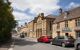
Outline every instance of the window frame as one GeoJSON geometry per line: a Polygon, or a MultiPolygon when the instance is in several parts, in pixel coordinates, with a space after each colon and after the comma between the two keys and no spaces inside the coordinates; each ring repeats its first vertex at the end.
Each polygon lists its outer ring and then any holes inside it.
{"type": "Polygon", "coordinates": [[[65,21],[65,27],[68,27],[68,21],[65,21]]]}
{"type": "Polygon", "coordinates": [[[60,29],[60,23],[57,23],[57,29],[60,29]]]}
{"type": "Polygon", "coordinates": [[[80,26],[80,18],[78,18],[74,21],[76,21],[75,25],[76,23],[76,26],[80,26]]]}

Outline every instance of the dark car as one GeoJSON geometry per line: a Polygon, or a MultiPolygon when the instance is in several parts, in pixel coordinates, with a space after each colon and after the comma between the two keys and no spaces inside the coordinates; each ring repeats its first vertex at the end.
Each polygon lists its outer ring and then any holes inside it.
{"type": "Polygon", "coordinates": [[[56,36],[53,40],[52,38],[51,44],[54,45],[61,45],[62,47],[69,46],[74,46],[74,40],[75,42],[74,38],[70,37],[61,36],[57,37],[56,36]]]}
{"type": "Polygon", "coordinates": [[[42,42],[47,43],[51,42],[52,37],[50,36],[42,36],[36,40],[39,42],[42,42]]]}
{"type": "Polygon", "coordinates": [[[25,37],[23,33],[21,33],[20,36],[22,38],[24,38],[25,37]]]}

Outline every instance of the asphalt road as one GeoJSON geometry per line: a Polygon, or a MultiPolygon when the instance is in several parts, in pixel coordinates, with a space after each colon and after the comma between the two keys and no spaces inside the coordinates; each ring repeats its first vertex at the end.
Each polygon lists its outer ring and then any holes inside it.
{"type": "Polygon", "coordinates": [[[64,48],[60,46],[50,45],[52,44],[46,43],[40,43],[36,42],[36,40],[29,38],[25,38],[23,39],[19,38],[15,38],[15,42],[14,45],[15,45],[13,50],[74,50],[74,48],[68,47],[64,48]]]}

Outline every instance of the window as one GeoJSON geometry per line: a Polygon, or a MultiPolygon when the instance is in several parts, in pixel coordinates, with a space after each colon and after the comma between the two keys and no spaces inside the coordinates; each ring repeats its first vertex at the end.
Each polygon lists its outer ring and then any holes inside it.
{"type": "Polygon", "coordinates": [[[60,23],[57,23],[57,29],[60,29],[60,23]]]}
{"type": "Polygon", "coordinates": [[[77,31],[76,33],[76,37],[80,37],[80,31],[77,31]]]}
{"type": "Polygon", "coordinates": [[[75,20],[76,22],[76,26],[80,26],[80,18],[79,18],[75,20]]]}
{"type": "Polygon", "coordinates": [[[50,30],[52,30],[52,23],[50,21],[50,30]]]}
{"type": "Polygon", "coordinates": [[[68,27],[68,21],[65,21],[65,27],[68,27]]]}
{"type": "Polygon", "coordinates": [[[38,21],[37,24],[38,25],[42,25],[42,21],[38,21]]]}
{"type": "Polygon", "coordinates": [[[64,36],[60,36],[62,37],[58,37],[58,39],[64,39],[64,36]]]}

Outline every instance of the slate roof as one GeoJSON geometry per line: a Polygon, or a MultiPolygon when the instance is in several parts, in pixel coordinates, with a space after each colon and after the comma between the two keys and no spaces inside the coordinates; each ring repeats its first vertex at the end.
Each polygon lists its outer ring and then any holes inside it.
{"type": "Polygon", "coordinates": [[[68,12],[69,13],[67,17],[68,18],[64,18],[65,14],[65,12],[64,12],[55,19],[54,23],[62,22],[63,21],[73,19],[80,17],[80,7],[79,7],[72,9],[66,12],[68,12]]]}
{"type": "Polygon", "coordinates": [[[57,17],[53,15],[48,15],[44,18],[50,18],[55,19],[57,17]]]}

